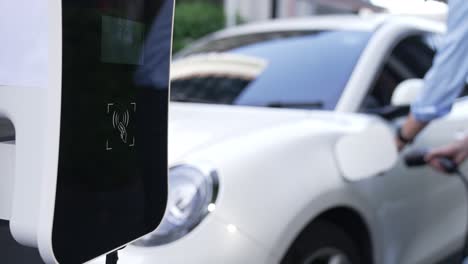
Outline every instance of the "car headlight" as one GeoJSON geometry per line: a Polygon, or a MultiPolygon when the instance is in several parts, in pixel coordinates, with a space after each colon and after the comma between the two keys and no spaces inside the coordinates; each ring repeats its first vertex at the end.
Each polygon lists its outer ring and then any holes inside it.
{"type": "Polygon", "coordinates": [[[165,214],[161,223],[157,230],[147,235],[134,243],[133,245],[147,247],[160,245],[170,243],[183,237],[191,231],[205,218],[208,213],[214,211],[216,198],[218,193],[218,178],[217,173],[213,170],[203,170],[187,165],[180,165],[169,170],[169,194],[167,206],[165,214]]]}

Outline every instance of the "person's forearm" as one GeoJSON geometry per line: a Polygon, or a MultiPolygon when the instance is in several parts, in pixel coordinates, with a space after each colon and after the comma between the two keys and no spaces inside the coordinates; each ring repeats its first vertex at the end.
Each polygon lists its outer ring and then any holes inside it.
{"type": "Polygon", "coordinates": [[[468,61],[466,58],[468,51],[468,28],[465,23],[468,12],[467,0],[450,0],[449,4],[448,25],[445,39],[439,47],[431,68],[425,76],[424,81],[424,89],[416,101],[411,104],[411,114],[401,130],[401,134],[406,138],[410,140],[414,139],[419,132],[431,121],[442,117],[448,114],[451,110],[456,99],[461,93],[465,85],[468,72],[468,61]]]}
{"type": "Polygon", "coordinates": [[[402,128],[401,132],[403,137],[409,140],[412,140],[427,126],[428,122],[423,122],[416,120],[416,119],[411,113],[403,125],[402,128]]]}
{"type": "Polygon", "coordinates": [[[401,128],[399,132],[399,134],[396,139],[396,142],[398,150],[401,151],[405,146],[405,145],[414,140],[414,139],[419,133],[421,131],[426,127],[428,123],[419,121],[411,114],[409,116],[401,128]]]}

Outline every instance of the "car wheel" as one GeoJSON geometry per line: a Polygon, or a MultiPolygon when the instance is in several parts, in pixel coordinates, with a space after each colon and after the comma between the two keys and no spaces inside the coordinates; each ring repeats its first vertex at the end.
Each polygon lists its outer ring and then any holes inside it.
{"type": "Polygon", "coordinates": [[[358,249],[352,239],[341,229],[333,224],[321,221],[317,221],[308,226],[299,236],[290,248],[282,262],[282,264],[357,264],[361,263],[361,260],[358,249]]]}

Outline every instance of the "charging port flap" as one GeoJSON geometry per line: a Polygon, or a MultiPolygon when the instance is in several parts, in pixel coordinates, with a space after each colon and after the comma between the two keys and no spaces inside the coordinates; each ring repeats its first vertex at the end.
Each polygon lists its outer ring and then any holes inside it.
{"type": "Polygon", "coordinates": [[[394,141],[394,137],[391,129],[384,124],[379,120],[373,120],[359,131],[344,135],[338,140],[335,150],[338,164],[345,180],[353,182],[376,176],[390,169],[396,164],[398,157],[398,153],[394,141]]]}

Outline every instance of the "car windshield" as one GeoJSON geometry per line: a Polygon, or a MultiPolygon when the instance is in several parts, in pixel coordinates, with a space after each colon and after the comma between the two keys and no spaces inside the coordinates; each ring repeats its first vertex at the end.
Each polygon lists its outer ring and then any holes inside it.
{"type": "Polygon", "coordinates": [[[190,74],[178,74],[172,76],[171,97],[172,101],[271,107],[286,108],[325,109],[330,110],[334,109],[370,36],[371,32],[353,31],[320,31],[301,34],[286,35],[281,38],[254,38],[251,34],[246,42],[238,39],[246,36],[213,41],[197,47],[201,53],[216,52],[203,58],[192,51],[188,57],[182,57],[176,61],[173,71],[178,72],[190,72],[190,74]],[[193,56],[199,57],[194,64],[193,56]],[[258,64],[252,67],[255,60],[258,64]],[[223,63],[215,62],[222,59],[223,63]],[[244,60],[234,57],[247,58],[244,60]]]}

